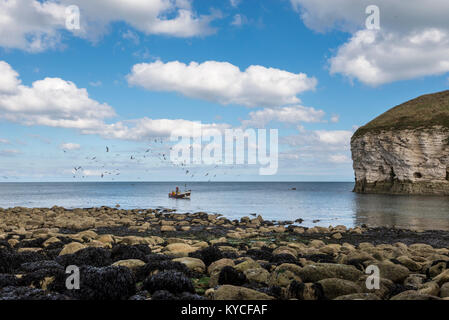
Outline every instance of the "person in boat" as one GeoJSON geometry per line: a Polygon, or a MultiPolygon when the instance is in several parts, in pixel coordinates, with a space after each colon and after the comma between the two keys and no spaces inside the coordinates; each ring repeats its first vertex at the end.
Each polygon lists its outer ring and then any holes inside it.
{"type": "Polygon", "coordinates": [[[176,195],[179,195],[179,187],[176,187],[176,195]]]}

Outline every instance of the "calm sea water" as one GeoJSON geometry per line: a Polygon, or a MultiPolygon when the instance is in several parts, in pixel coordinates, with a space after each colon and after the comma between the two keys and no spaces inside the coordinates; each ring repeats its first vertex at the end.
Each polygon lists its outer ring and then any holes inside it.
{"type": "Polygon", "coordinates": [[[319,225],[324,226],[341,224],[351,227],[355,225],[366,224],[370,226],[394,226],[408,228],[449,230],[449,197],[392,196],[380,195],[361,195],[352,193],[353,183],[274,182],[238,182],[188,183],[187,187],[192,190],[192,200],[174,200],[168,198],[168,192],[177,185],[184,189],[184,183],[152,182],[109,182],[105,183],[0,183],[0,207],[6,208],[18,206],[31,207],[51,207],[55,205],[71,208],[78,207],[114,206],[119,203],[122,208],[172,208],[182,212],[192,212],[203,211],[211,213],[219,213],[230,218],[238,218],[254,213],[260,214],[267,220],[295,220],[302,217],[305,226],[319,225]]]}

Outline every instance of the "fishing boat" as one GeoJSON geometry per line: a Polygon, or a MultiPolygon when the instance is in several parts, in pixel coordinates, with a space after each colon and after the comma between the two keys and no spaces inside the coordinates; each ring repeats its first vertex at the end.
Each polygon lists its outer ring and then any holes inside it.
{"type": "Polygon", "coordinates": [[[180,199],[190,199],[191,194],[191,190],[185,190],[184,192],[180,192],[178,187],[176,187],[176,190],[169,193],[169,198],[180,199]]]}

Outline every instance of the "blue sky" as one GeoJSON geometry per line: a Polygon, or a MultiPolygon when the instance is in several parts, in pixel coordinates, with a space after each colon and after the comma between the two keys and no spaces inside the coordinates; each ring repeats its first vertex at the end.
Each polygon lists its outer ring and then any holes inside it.
{"type": "Polygon", "coordinates": [[[449,83],[449,25],[445,12],[449,12],[447,1],[435,0],[425,8],[419,0],[409,1],[407,6],[398,1],[308,0],[172,1],[164,0],[96,2],[19,0],[14,2],[0,1],[0,88],[0,181],[117,181],[206,180],[211,180],[338,181],[353,181],[349,141],[355,129],[392,107],[422,94],[446,90],[449,83]],[[239,128],[246,122],[250,128],[277,128],[280,136],[279,170],[275,176],[258,176],[258,166],[197,166],[189,169],[194,177],[160,157],[169,152],[168,131],[181,128],[190,121],[201,121],[205,126],[217,128],[239,128]],[[371,3],[380,8],[380,30],[367,30],[365,9],[371,3]],[[66,30],[67,6],[75,4],[80,8],[80,30],[66,30]]]}

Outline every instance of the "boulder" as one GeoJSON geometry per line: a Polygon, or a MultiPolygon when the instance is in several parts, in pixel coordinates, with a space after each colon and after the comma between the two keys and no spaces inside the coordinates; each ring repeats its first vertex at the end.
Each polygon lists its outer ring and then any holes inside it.
{"type": "Polygon", "coordinates": [[[358,280],[362,273],[361,271],[350,265],[323,263],[321,263],[308,265],[301,269],[299,273],[299,277],[305,282],[317,282],[324,279],[331,278],[338,278],[347,280],[354,281],[358,280]]]}
{"type": "Polygon", "coordinates": [[[396,264],[389,262],[379,262],[374,264],[379,268],[380,273],[380,277],[392,280],[392,281],[397,283],[401,283],[407,278],[410,273],[410,271],[405,267],[401,265],[396,264]]]}
{"type": "Polygon", "coordinates": [[[246,277],[250,282],[254,282],[264,284],[268,284],[268,279],[269,281],[270,274],[266,269],[260,268],[255,268],[253,269],[246,269],[244,273],[246,277]]]}
{"type": "Polygon", "coordinates": [[[408,290],[400,293],[392,297],[390,300],[440,300],[442,299],[438,297],[425,294],[422,294],[416,291],[412,290],[408,290]]]}
{"type": "Polygon", "coordinates": [[[233,260],[225,258],[223,258],[212,263],[208,268],[208,272],[210,275],[216,272],[219,272],[223,267],[228,266],[235,266],[235,264],[233,260]]]}
{"type": "Polygon", "coordinates": [[[322,286],[325,298],[328,299],[333,299],[337,297],[352,294],[361,293],[361,288],[357,284],[351,281],[342,279],[334,278],[330,278],[317,281],[322,286]]]}
{"type": "Polygon", "coordinates": [[[187,266],[190,270],[200,273],[204,273],[206,269],[206,267],[203,261],[199,259],[195,258],[187,257],[183,257],[179,258],[173,259],[174,262],[179,262],[187,266]]]}
{"type": "Polygon", "coordinates": [[[334,299],[335,300],[381,300],[378,296],[372,293],[355,293],[351,294],[340,296],[334,299]]]}
{"type": "Polygon", "coordinates": [[[255,290],[247,288],[229,285],[223,285],[213,292],[213,300],[273,300],[273,297],[255,290]]]}
{"type": "Polygon", "coordinates": [[[145,264],[145,262],[141,260],[135,259],[130,259],[126,260],[121,260],[116,262],[111,265],[114,266],[120,266],[125,267],[129,269],[134,272],[138,270],[139,268],[144,266],[145,264]]]}
{"type": "Polygon", "coordinates": [[[178,257],[187,257],[189,254],[198,250],[198,248],[190,246],[190,245],[183,243],[173,243],[165,247],[165,250],[167,254],[172,255],[178,257]]]}
{"type": "Polygon", "coordinates": [[[59,254],[59,256],[76,253],[76,252],[85,248],[86,248],[86,246],[78,242],[72,242],[70,243],[65,245],[59,254]]]}

